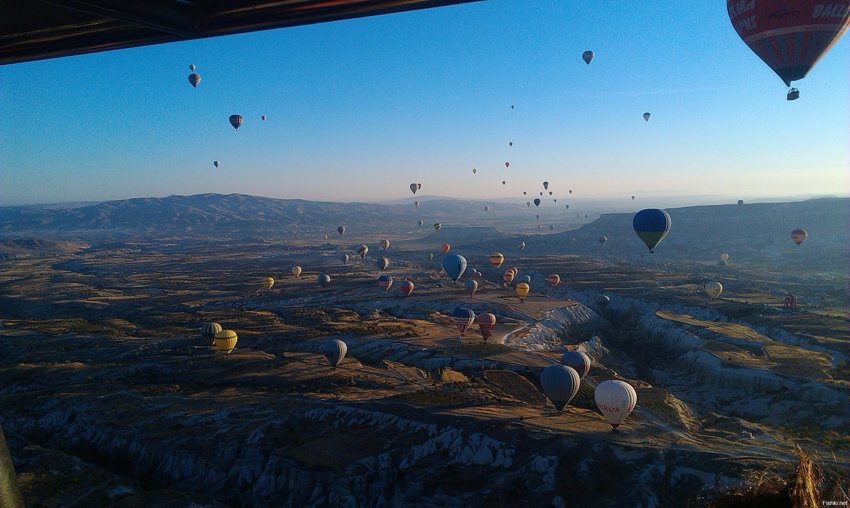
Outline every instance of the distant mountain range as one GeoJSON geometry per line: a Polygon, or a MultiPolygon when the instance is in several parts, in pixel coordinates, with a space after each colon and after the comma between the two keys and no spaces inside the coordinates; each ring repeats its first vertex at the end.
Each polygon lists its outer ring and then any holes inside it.
{"type": "MultiPolygon", "coordinates": [[[[413,197],[405,204],[339,203],[267,198],[236,194],[203,194],[199,195],[128,199],[87,205],[0,207],[0,239],[72,240],[95,243],[129,236],[158,238],[168,236],[223,238],[272,236],[276,238],[335,235],[337,226],[345,225],[347,236],[409,234],[412,230],[422,231],[419,242],[448,241],[459,247],[514,250],[518,241],[526,241],[529,253],[603,255],[637,259],[641,255],[650,260],[689,260],[716,263],[722,251],[731,254],[730,263],[759,263],[789,271],[796,267],[850,273],[850,198],[826,198],[797,202],[699,206],[667,209],[672,219],[671,231],[652,256],[632,231],[632,213],[608,213],[576,230],[549,234],[545,228],[535,235],[504,234],[525,229],[536,223],[534,215],[538,211],[519,205],[491,202],[489,213],[482,209],[489,202],[433,198],[423,202],[419,209],[413,208],[413,197]],[[790,240],[790,231],[796,228],[806,229],[810,236],[800,248],[790,240]],[[440,221],[444,228],[435,233],[430,226],[440,221]],[[604,247],[596,241],[604,234],[608,240],[604,247]],[[425,223],[421,230],[415,224],[421,217],[425,223]]],[[[4,248],[11,253],[28,250],[47,251],[67,249],[67,245],[7,243],[4,248]]]]}

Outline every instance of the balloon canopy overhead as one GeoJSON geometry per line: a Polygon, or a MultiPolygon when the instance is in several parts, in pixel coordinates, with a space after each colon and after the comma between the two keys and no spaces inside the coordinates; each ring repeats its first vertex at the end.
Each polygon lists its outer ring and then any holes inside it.
{"type": "Polygon", "coordinates": [[[290,2],[259,0],[138,0],[131,2],[119,2],[104,0],[74,0],[63,2],[0,0],[0,54],[0,64],[8,64],[111,50],[310,24],[472,2],[477,0],[320,0],[290,2]]]}

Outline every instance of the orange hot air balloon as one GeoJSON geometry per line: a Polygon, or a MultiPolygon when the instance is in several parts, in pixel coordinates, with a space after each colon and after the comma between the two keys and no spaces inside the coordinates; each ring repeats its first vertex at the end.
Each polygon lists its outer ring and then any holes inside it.
{"type": "Polygon", "coordinates": [[[405,280],[401,282],[398,287],[400,292],[405,296],[409,296],[413,291],[415,286],[414,286],[413,282],[405,280]]]}
{"type": "Polygon", "coordinates": [[[496,318],[494,314],[488,313],[484,313],[476,316],[476,323],[478,324],[482,337],[485,342],[492,337],[492,331],[496,323],[496,318]]]}
{"type": "Polygon", "coordinates": [[[489,255],[489,261],[492,266],[498,269],[502,264],[506,258],[502,254],[497,252],[489,255]]]}
{"type": "Polygon", "coordinates": [[[547,282],[549,286],[554,288],[555,287],[559,285],[560,281],[560,276],[557,274],[552,274],[547,277],[547,282]]]}
{"type": "Polygon", "coordinates": [[[440,250],[442,254],[446,254],[450,251],[451,247],[450,244],[446,243],[445,243],[440,246],[440,250]]]}
{"type": "Polygon", "coordinates": [[[727,10],[732,25],[745,44],[775,72],[789,88],[792,81],[803,79],[818,61],[850,28],[850,0],[833,0],[826,2],[819,0],[746,0],[727,0],[727,10]]]}
{"type": "Polygon", "coordinates": [[[807,236],[807,231],[803,229],[796,229],[791,232],[791,237],[794,242],[799,246],[806,240],[807,236]]]}
{"type": "Polygon", "coordinates": [[[525,283],[520,283],[515,286],[515,291],[520,300],[521,303],[523,303],[530,290],[529,284],[525,283]]]}

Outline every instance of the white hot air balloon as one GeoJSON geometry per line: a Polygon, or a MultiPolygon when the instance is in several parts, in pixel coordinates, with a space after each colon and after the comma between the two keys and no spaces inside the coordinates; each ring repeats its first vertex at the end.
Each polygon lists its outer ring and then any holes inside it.
{"type": "Polygon", "coordinates": [[[596,388],[594,397],[598,408],[608,420],[614,430],[623,422],[634,409],[637,403],[637,395],[633,387],[624,381],[616,380],[608,380],[599,384],[596,388]]]}

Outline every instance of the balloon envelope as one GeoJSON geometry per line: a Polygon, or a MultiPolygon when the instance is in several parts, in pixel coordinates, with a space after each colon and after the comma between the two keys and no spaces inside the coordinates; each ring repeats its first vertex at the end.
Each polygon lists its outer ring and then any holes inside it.
{"type": "Polygon", "coordinates": [[[402,281],[399,285],[399,291],[406,296],[409,296],[413,291],[415,286],[413,282],[409,281],[402,281]]]}
{"type": "Polygon", "coordinates": [[[389,290],[393,283],[393,278],[389,275],[382,275],[378,277],[378,283],[380,287],[383,287],[385,292],[389,290]]]}
{"type": "Polygon", "coordinates": [[[234,114],[229,117],[229,121],[232,126],[237,130],[243,123],[243,119],[242,115],[234,114]]]}
{"type": "Polygon", "coordinates": [[[451,247],[450,244],[446,243],[445,243],[441,245],[440,248],[441,253],[446,254],[450,251],[451,247]]]}
{"type": "Polygon", "coordinates": [[[332,367],[335,368],[342,362],[347,353],[347,347],[346,343],[340,340],[328,340],[322,344],[321,353],[326,357],[332,367]]]}
{"type": "Polygon", "coordinates": [[[482,337],[484,341],[492,337],[492,331],[496,323],[496,317],[491,313],[484,313],[476,316],[476,323],[478,324],[482,337]]]}
{"type": "Polygon", "coordinates": [[[594,52],[590,50],[587,50],[583,52],[582,57],[585,63],[589,65],[593,59],[595,55],[594,52]]]}
{"type": "Polygon", "coordinates": [[[589,357],[585,353],[578,351],[568,351],[561,357],[560,361],[561,365],[569,366],[577,372],[581,379],[583,379],[589,371],[591,362],[589,357]]]}
{"type": "Polygon", "coordinates": [[[435,223],[434,222],[433,227],[436,231],[439,231],[441,228],[441,223],[435,223]]]}
{"type": "Polygon", "coordinates": [[[270,289],[274,285],[275,281],[272,277],[264,277],[261,282],[262,286],[266,289],[270,289]]]}
{"type": "Polygon", "coordinates": [[[341,258],[340,258],[343,264],[347,264],[348,260],[349,262],[350,256],[347,254],[345,253],[341,255],[341,258]]]}
{"type": "Polygon", "coordinates": [[[597,406],[615,430],[634,409],[637,403],[637,395],[633,387],[624,381],[616,380],[608,380],[597,385],[594,396],[597,406]]]}
{"type": "Polygon", "coordinates": [[[559,285],[560,281],[560,276],[557,274],[550,274],[547,278],[547,282],[550,287],[555,287],[559,285]]]}
{"type": "Polygon", "coordinates": [[[850,24],[850,0],[842,0],[826,2],[819,0],[771,1],[753,1],[727,0],[727,9],[732,25],[745,44],[774,71],[788,87],[794,81],[802,79],[825,53],[845,34],[850,24]]]}
{"type": "Polygon", "coordinates": [[[633,219],[633,227],[635,232],[648,248],[650,253],[654,253],[654,248],[660,243],[667,234],[671,225],[671,219],[669,215],[666,211],[659,209],[645,209],[636,213],[633,219]]]}
{"type": "Polygon", "coordinates": [[[383,257],[377,260],[377,262],[378,268],[383,271],[384,270],[389,266],[390,262],[387,257],[383,257]]]}
{"type": "Polygon", "coordinates": [[[791,232],[791,238],[798,246],[806,240],[807,236],[807,231],[803,229],[796,229],[791,232]]]}
{"type": "Polygon", "coordinates": [[[357,248],[356,253],[362,258],[360,259],[364,259],[368,252],[368,246],[365,245],[361,245],[357,248]]]}
{"type": "Polygon", "coordinates": [[[471,309],[465,308],[456,308],[451,315],[460,332],[460,335],[463,336],[468,327],[472,324],[475,319],[475,314],[471,309]]]}
{"type": "Polygon", "coordinates": [[[467,279],[464,283],[467,294],[471,296],[475,295],[474,294],[477,290],[478,286],[478,282],[475,280],[471,279],[467,279]]]}
{"type": "Polygon", "coordinates": [[[533,201],[534,205],[538,208],[541,203],[541,200],[539,198],[535,198],[533,201]]]}
{"type": "Polygon", "coordinates": [[[188,76],[188,80],[193,87],[193,88],[198,86],[198,85],[201,81],[201,77],[198,73],[193,73],[188,76]]]}
{"type": "Polygon", "coordinates": [[[337,229],[339,235],[343,235],[346,229],[344,226],[339,226],[337,229]]]}
{"type": "Polygon", "coordinates": [[[500,267],[503,262],[504,262],[505,258],[502,254],[497,252],[497,253],[490,254],[488,258],[491,265],[496,268],[500,267]]]}
{"type": "Polygon", "coordinates": [[[704,284],[704,291],[707,295],[713,299],[715,299],[723,292],[723,287],[721,283],[714,281],[704,284]]]}
{"type": "Polygon", "coordinates": [[[527,283],[520,283],[515,286],[515,291],[520,300],[520,302],[524,302],[525,297],[529,294],[530,288],[527,283]]]}
{"type": "Polygon", "coordinates": [[[238,337],[235,331],[231,330],[221,330],[214,335],[214,347],[225,354],[230,354],[234,348],[238,340],[238,337]]]}
{"type": "Polygon", "coordinates": [[[649,112],[645,112],[643,115],[644,120],[648,122],[649,118],[650,120],[651,114],[649,112]]]}
{"type": "Polygon", "coordinates": [[[730,256],[728,253],[721,253],[720,255],[720,259],[727,262],[730,256]]]}
{"type": "Polygon", "coordinates": [[[411,183],[409,187],[413,194],[415,194],[419,187],[418,186],[416,183],[411,183]]]}
{"type": "Polygon", "coordinates": [[[202,336],[210,341],[210,345],[214,345],[214,338],[217,333],[222,331],[222,326],[218,323],[210,322],[202,325],[200,331],[202,336]]]}
{"type": "Polygon", "coordinates": [[[550,365],[541,371],[540,382],[544,393],[559,411],[563,409],[576,395],[580,386],[580,376],[573,368],[563,365],[550,365]]]}
{"type": "Polygon", "coordinates": [[[390,244],[389,240],[384,239],[380,241],[379,245],[381,249],[386,250],[389,248],[390,244]]]}
{"type": "Polygon", "coordinates": [[[607,243],[608,240],[606,236],[603,235],[598,238],[598,242],[603,246],[607,243]]]}
{"type": "Polygon", "coordinates": [[[324,288],[328,286],[330,284],[331,280],[330,276],[326,274],[320,274],[317,279],[318,284],[322,287],[324,288]]]}
{"type": "Polygon", "coordinates": [[[219,166],[219,161],[215,160],[217,161],[213,161],[215,162],[213,163],[216,168],[220,167],[219,166]]]}
{"type": "Polygon", "coordinates": [[[301,267],[296,265],[292,267],[291,272],[296,278],[299,278],[302,271],[302,269],[301,267]]]}
{"type": "Polygon", "coordinates": [[[466,259],[462,256],[455,254],[447,254],[443,260],[442,266],[451,280],[456,281],[459,279],[466,269],[467,263],[466,259]]]}

